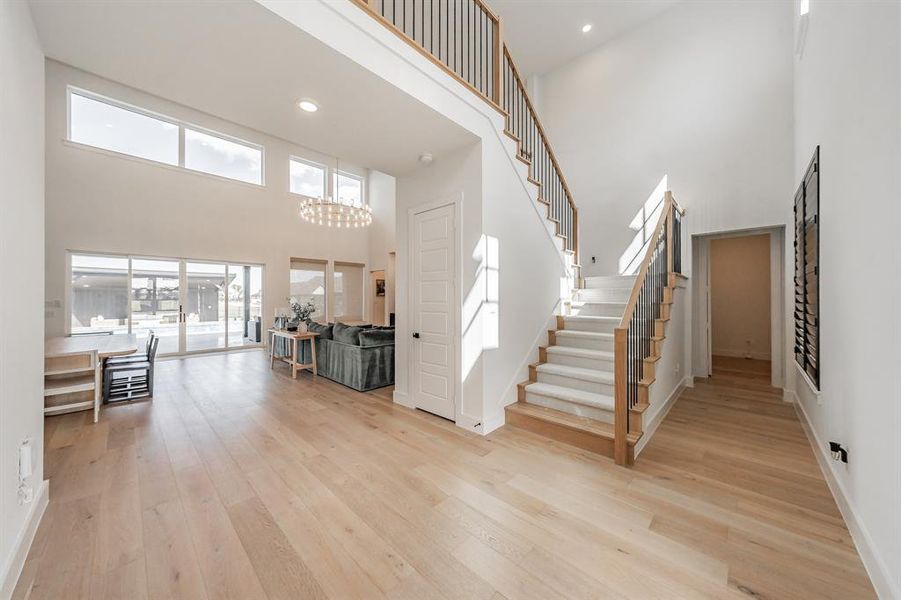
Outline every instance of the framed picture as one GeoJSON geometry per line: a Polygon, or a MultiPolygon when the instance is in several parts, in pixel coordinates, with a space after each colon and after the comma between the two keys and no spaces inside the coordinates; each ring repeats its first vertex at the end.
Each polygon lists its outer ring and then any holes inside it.
{"type": "Polygon", "coordinates": [[[375,282],[376,292],[376,296],[385,296],[385,279],[376,279],[375,282]]]}

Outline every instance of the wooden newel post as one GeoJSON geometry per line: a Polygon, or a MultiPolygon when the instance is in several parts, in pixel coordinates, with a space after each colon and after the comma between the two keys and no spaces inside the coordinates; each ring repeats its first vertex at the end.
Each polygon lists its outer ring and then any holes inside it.
{"type": "Polygon", "coordinates": [[[627,340],[628,329],[624,327],[617,327],[614,332],[615,374],[615,407],[614,430],[614,455],[615,463],[619,465],[629,465],[629,454],[627,440],[629,425],[628,421],[629,415],[627,393],[628,378],[627,365],[627,353],[628,349],[627,340]]]}

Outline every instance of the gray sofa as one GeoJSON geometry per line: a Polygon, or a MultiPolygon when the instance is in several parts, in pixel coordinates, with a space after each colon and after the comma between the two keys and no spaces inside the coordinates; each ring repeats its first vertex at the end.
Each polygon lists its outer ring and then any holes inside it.
{"type": "MultiPolygon", "coordinates": [[[[365,326],[350,326],[339,323],[324,325],[311,321],[307,321],[308,329],[320,335],[316,339],[317,368],[318,374],[361,392],[388,386],[394,384],[395,341],[393,328],[365,326]]],[[[298,361],[305,364],[312,362],[309,340],[300,343],[298,361]]],[[[281,354],[287,353],[287,347],[284,340],[277,339],[277,351],[281,354]]]]}

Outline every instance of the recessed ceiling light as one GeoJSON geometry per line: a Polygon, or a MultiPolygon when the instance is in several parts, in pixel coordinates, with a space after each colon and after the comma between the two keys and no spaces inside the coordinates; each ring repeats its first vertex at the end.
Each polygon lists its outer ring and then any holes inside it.
{"type": "Polygon", "coordinates": [[[319,107],[316,103],[310,100],[302,100],[298,102],[298,107],[306,112],[312,113],[317,111],[319,107]]]}
{"type": "Polygon", "coordinates": [[[583,33],[587,33],[591,31],[592,27],[592,25],[590,24],[586,24],[582,26],[581,30],[583,33]]]}

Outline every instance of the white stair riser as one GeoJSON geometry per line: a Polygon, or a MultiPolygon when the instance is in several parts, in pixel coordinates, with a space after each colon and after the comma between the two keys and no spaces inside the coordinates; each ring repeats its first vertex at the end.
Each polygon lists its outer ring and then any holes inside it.
{"type": "Polygon", "coordinates": [[[544,383],[610,396],[614,396],[614,385],[610,384],[574,378],[563,375],[544,372],[538,369],[538,381],[544,383]]]}
{"type": "Polygon", "coordinates": [[[622,317],[625,309],[625,304],[586,303],[580,306],[578,305],[573,305],[573,313],[585,316],[601,316],[622,317]]]}
{"type": "Polygon", "coordinates": [[[614,351],[614,343],[612,338],[603,338],[599,339],[560,335],[559,332],[556,337],[556,344],[560,346],[612,352],[614,351]]]}
{"type": "Polygon", "coordinates": [[[592,289],[587,289],[583,288],[576,291],[574,299],[579,301],[590,302],[614,302],[627,303],[631,295],[631,288],[592,289]]]}
{"type": "Polygon", "coordinates": [[[537,394],[530,392],[527,387],[526,392],[526,402],[533,404],[579,416],[591,418],[600,421],[613,424],[613,412],[600,408],[588,406],[553,397],[537,394]]]}
{"type": "Polygon", "coordinates": [[[547,358],[549,363],[598,370],[613,372],[614,368],[614,362],[612,358],[608,360],[604,360],[592,357],[572,356],[548,351],[547,358]]]}
{"type": "Polygon", "coordinates": [[[613,333],[618,323],[616,320],[600,320],[596,321],[592,320],[577,320],[565,319],[565,329],[580,331],[588,331],[602,333],[613,333]]]}
{"type": "Polygon", "coordinates": [[[592,289],[611,288],[631,288],[635,282],[635,276],[623,277],[593,277],[586,277],[584,283],[586,288],[592,289]]]}

